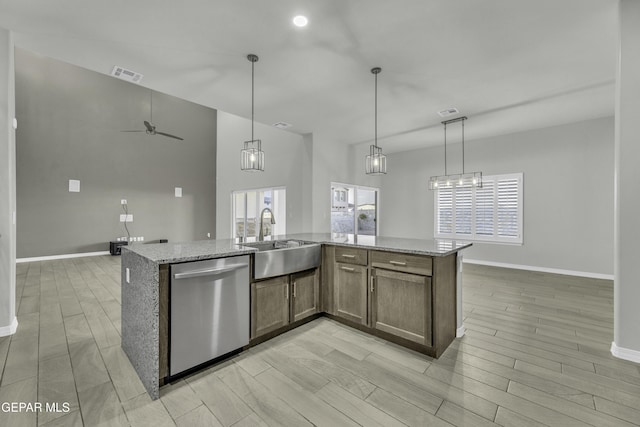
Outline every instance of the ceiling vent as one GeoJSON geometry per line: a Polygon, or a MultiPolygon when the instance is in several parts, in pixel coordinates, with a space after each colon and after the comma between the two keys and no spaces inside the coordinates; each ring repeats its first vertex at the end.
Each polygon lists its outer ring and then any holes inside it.
{"type": "Polygon", "coordinates": [[[286,129],[291,127],[294,125],[284,122],[276,122],[278,123],[274,123],[272,126],[277,128],[280,129],[286,129]]]}
{"type": "Polygon", "coordinates": [[[120,79],[134,83],[140,83],[143,77],[143,75],[139,73],[118,66],[114,66],[113,71],[112,69],[111,75],[120,79]]]}
{"type": "Polygon", "coordinates": [[[453,107],[451,107],[438,112],[438,114],[442,117],[446,117],[460,113],[459,112],[459,110],[457,108],[453,107]]]}

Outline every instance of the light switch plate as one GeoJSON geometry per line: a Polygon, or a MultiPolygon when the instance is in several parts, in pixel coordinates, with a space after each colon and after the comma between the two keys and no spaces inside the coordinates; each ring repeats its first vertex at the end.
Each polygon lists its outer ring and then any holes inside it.
{"type": "Polygon", "coordinates": [[[80,192],[80,181],[78,180],[69,180],[69,192],[80,192]]]}
{"type": "Polygon", "coordinates": [[[175,187],[175,197],[177,198],[181,198],[182,196],[182,188],[180,187],[175,187]]]}

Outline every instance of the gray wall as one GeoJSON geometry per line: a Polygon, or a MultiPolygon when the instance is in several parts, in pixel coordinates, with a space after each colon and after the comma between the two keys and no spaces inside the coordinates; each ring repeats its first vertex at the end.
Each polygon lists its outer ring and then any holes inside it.
{"type": "Polygon", "coordinates": [[[7,335],[12,332],[15,327],[15,295],[16,273],[15,266],[16,228],[13,222],[13,214],[16,206],[15,191],[15,133],[11,123],[15,113],[13,43],[11,32],[0,28],[0,236],[0,336],[7,335]]]}
{"type": "MultiPolygon", "coordinates": [[[[465,258],[487,261],[609,275],[613,274],[613,164],[614,134],[613,117],[605,118],[468,142],[465,157],[467,171],[479,170],[488,175],[524,172],[524,244],[520,246],[474,243],[473,247],[465,251],[465,258]]],[[[443,147],[439,147],[389,155],[388,160],[390,173],[383,178],[380,230],[382,235],[406,237],[433,238],[434,224],[434,195],[427,187],[429,176],[443,174],[443,147]]],[[[449,173],[458,173],[460,144],[448,144],[449,173]]],[[[469,118],[466,126],[473,126],[473,118],[469,118]]]]}
{"type": "Polygon", "coordinates": [[[153,120],[159,130],[182,136],[186,141],[179,141],[160,136],[119,132],[125,129],[143,129],[143,120],[149,120],[149,90],[114,78],[16,49],[16,109],[20,125],[17,134],[17,257],[29,257],[108,250],[108,242],[126,234],[118,216],[122,213],[120,199],[127,199],[134,221],[128,224],[132,236],[144,236],[146,242],[166,237],[171,241],[205,239],[208,232],[215,237],[216,193],[216,111],[157,92],[153,92],[153,120]],[[81,193],[68,193],[68,179],[81,180],[81,193]],[[183,198],[174,198],[174,187],[183,187],[183,198]]]}
{"type": "Polygon", "coordinates": [[[240,169],[240,152],[244,141],[251,139],[251,121],[235,115],[218,111],[218,122],[217,211],[217,238],[231,238],[231,191],[286,186],[287,217],[286,222],[287,233],[295,233],[308,232],[311,226],[311,207],[310,203],[311,187],[311,142],[303,136],[258,123],[255,124],[255,138],[262,140],[262,148],[265,153],[265,172],[245,172],[240,169]]]}
{"type": "Polygon", "coordinates": [[[620,40],[616,98],[615,147],[616,192],[615,219],[615,238],[614,319],[614,344],[617,348],[612,349],[615,355],[640,362],[640,311],[637,306],[640,299],[640,288],[638,284],[640,275],[640,264],[638,260],[638,242],[640,238],[640,176],[638,164],[640,157],[640,140],[638,136],[638,121],[640,117],[640,101],[638,97],[640,90],[640,56],[637,49],[640,44],[640,1],[621,0],[620,5],[620,40]]]}

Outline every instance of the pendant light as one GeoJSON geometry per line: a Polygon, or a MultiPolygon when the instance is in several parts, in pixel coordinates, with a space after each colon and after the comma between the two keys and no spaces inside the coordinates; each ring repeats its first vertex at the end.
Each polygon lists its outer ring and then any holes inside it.
{"type": "Polygon", "coordinates": [[[370,154],[367,155],[365,161],[365,172],[369,175],[377,175],[386,174],[386,156],[382,153],[382,149],[377,144],[377,76],[381,71],[380,67],[371,68],[371,73],[373,73],[375,77],[375,114],[374,137],[374,144],[370,146],[370,154]]]}
{"type": "Polygon", "coordinates": [[[241,170],[249,172],[264,171],[264,152],[262,151],[260,139],[254,139],[254,65],[259,59],[257,55],[253,54],[248,54],[247,59],[252,63],[251,92],[251,140],[244,142],[244,147],[241,151],[241,170]]]}
{"type": "Polygon", "coordinates": [[[429,182],[429,190],[435,190],[441,188],[464,187],[475,187],[482,188],[482,172],[474,172],[466,173],[464,163],[464,122],[468,118],[465,116],[441,122],[444,126],[444,161],[445,171],[444,175],[436,176],[431,176],[429,182]],[[447,175],[447,153],[446,149],[447,137],[447,125],[456,122],[461,122],[462,138],[462,174],[447,175]]]}

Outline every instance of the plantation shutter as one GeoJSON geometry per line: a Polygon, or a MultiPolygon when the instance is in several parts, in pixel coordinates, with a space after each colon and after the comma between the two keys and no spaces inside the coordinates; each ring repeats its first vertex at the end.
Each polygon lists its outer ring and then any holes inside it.
{"type": "Polygon", "coordinates": [[[508,243],[522,243],[522,205],[523,195],[522,174],[484,176],[482,188],[470,187],[461,187],[439,188],[436,192],[435,199],[435,237],[448,238],[458,238],[467,240],[488,241],[508,243]]]}
{"type": "Polygon", "coordinates": [[[452,189],[442,189],[437,191],[437,234],[449,234],[453,233],[453,194],[452,189]]]}
{"type": "Polygon", "coordinates": [[[497,230],[497,235],[501,237],[510,237],[514,238],[519,237],[519,216],[518,212],[519,198],[519,180],[516,178],[510,178],[508,179],[502,179],[498,181],[497,190],[497,215],[498,219],[497,230]]]}
{"type": "Polygon", "coordinates": [[[457,187],[455,190],[455,233],[462,235],[472,235],[472,188],[470,187],[457,187]]]}
{"type": "Polygon", "coordinates": [[[483,188],[476,188],[476,207],[475,211],[476,215],[476,234],[483,236],[493,236],[495,231],[494,218],[495,208],[494,210],[495,184],[493,180],[483,179],[483,188]]]}

